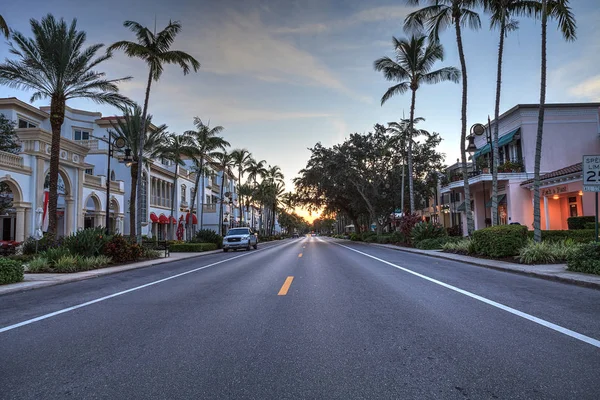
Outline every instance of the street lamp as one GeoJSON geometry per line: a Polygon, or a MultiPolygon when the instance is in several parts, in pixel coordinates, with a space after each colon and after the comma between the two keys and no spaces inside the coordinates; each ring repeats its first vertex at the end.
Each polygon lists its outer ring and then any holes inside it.
{"type": "Polygon", "coordinates": [[[40,207],[38,207],[35,212],[36,214],[36,227],[35,234],[34,238],[36,239],[36,253],[37,255],[38,246],[38,242],[43,236],[42,228],[43,224],[43,209],[40,207]]]}

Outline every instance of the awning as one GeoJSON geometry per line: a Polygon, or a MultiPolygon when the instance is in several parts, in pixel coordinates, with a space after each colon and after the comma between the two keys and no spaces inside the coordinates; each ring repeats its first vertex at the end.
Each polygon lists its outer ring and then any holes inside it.
{"type": "Polygon", "coordinates": [[[160,222],[159,221],[159,218],[157,217],[155,213],[150,213],[150,218],[151,222],[156,223],[160,222]]]}
{"type": "MultiPolygon", "coordinates": [[[[510,143],[514,140],[515,136],[520,132],[520,128],[517,128],[509,133],[498,138],[498,147],[501,147],[510,143]]],[[[489,153],[491,151],[491,147],[489,143],[483,147],[475,152],[473,158],[477,158],[482,155],[489,153]]]]}
{"type": "Polygon", "coordinates": [[[193,224],[197,224],[198,223],[197,216],[194,214],[187,213],[186,218],[186,223],[189,224],[190,222],[190,215],[192,215],[192,222],[193,224]]]}
{"type": "Polygon", "coordinates": [[[161,214],[159,218],[158,222],[162,224],[166,224],[169,223],[169,219],[163,214],[161,214]]]}
{"type": "Polygon", "coordinates": [[[177,223],[176,217],[175,219],[173,216],[170,216],[169,219],[173,225],[176,225],[177,223]]]}
{"type": "Polygon", "coordinates": [[[455,210],[458,212],[465,212],[466,210],[465,202],[462,202],[460,206],[455,210]]]}
{"type": "MultiPolygon", "coordinates": [[[[498,195],[498,204],[506,204],[506,195],[504,194],[500,194],[502,195],[498,195]]],[[[491,208],[492,206],[492,201],[491,197],[487,203],[486,203],[485,207],[487,208],[491,208]]]]}

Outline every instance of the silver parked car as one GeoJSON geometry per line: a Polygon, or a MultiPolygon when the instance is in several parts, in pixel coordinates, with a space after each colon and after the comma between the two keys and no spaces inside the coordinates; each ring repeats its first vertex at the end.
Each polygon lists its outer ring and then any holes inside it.
{"type": "Polygon", "coordinates": [[[258,242],[258,238],[257,234],[253,233],[251,229],[246,227],[242,227],[238,228],[234,228],[229,230],[226,235],[223,239],[223,251],[226,252],[230,249],[236,250],[237,249],[244,249],[249,250],[252,248],[257,249],[258,242]]]}

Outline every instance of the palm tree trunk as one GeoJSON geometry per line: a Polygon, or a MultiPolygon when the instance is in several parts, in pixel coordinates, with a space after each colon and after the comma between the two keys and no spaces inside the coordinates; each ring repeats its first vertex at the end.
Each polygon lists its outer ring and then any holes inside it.
{"type": "Polygon", "coordinates": [[[240,220],[240,226],[243,226],[244,219],[243,212],[243,196],[241,196],[239,192],[239,188],[241,185],[241,178],[242,174],[241,172],[241,168],[239,168],[238,173],[238,200],[239,204],[240,220]]]}
{"type": "Polygon", "coordinates": [[[540,100],[536,144],[534,174],[534,241],[539,242],[542,240],[541,233],[540,191],[540,171],[542,144],[546,89],[546,57],[547,25],[547,0],[542,0],[542,17],[541,24],[542,28],[541,71],[540,100]]]}
{"type": "MultiPolygon", "coordinates": [[[[178,222],[174,214],[176,199],[176,190],[177,186],[178,170],[179,165],[180,164],[176,163],[175,174],[172,193],[171,216],[173,219],[174,217],[176,222],[175,227],[178,222]]],[[[170,220],[169,222],[169,237],[173,240],[175,239],[174,234],[175,231],[174,226],[170,220]]]]}
{"type": "Polygon", "coordinates": [[[467,227],[468,235],[471,236],[474,230],[474,224],[473,217],[471,213],[471,198],[469,184],[469,173],[467,167],[466,148],[465,144],[466,140],[467,120],[467,74],[466,63],[463,46],[461,33],[460,20],[459,16],[454,16],[457,44],[461,67],[462,83],[462,94],[461,117],[461,137],[460,141],[461,151],[461,158],[463,173],[464,186],[465,208],[467,223],[467,227]]]}
{"type": "Polygon", "coordinates": [[[402,168],[401,188],[401,211],[402,215],[404,215],[405,209],[404,197],[405,187],[405,168],[406,166],[403,159],[402,168]]]}
{"type": "Polygon", "coordinates": [[[495,110],[495,124],[492,145],[493,158],[492,173],[492,226],[498,225],[498,175],[499,153],[498,145],[499,127],[499,115],[501,92],[502,70],[502,64],[504,43],[505,29],[506,25],[503,18],[500,28],[500,36],[498,54],[497,76],[495,110]]]}
{"type": "Polygon", "coordinates": [[[409,125],[408,140],[408,164],[409,186],[409,198],[410,212],[412,215],[415,211],[414,194],[413,164],[412,146],[413,138],[413,134],[414,116],[416,97],[416,89],[412,89],[411,104],[409,125]]]}
{"type": "Polygon", "coordinates": [[[203,230],[203,221],[204,209],[205,193],[204,174],[203,175],[203,181],[201,191],[201,197],[202,201],[201,205],[199,202],[200,212],[200,230],[203,230]]]}
{"type": "MultiPolygon", "coordinates": [[[[141,131],[139,135],[138,147],[138,161],[139,165],[137,173],[137,184],[142,184],[142,167],[144,151],[144,144],[146,132],[146,120],[148,109],[149,97],[151,88],[152,76],[153,71],[151,66],[149,73],[142,116],[141,131]]],[[[138,196],[137,200],[137,204],[136,229],[137,233],[136,238],[138,244],[141,244],[142,238],[141,227],[142,229],[142,218],[140,213],[143,208],[142,203],[142,196],[138,196]]]]}
{"type": "Polygon", "coordinates": [[[225,178],[225,171],[223,171],[222,176],[222,178],[220,190],[220,201],[219,214],[218,229],[219,235],[223,235],[223,197],[225,178]]]}
{"type": "Polygon", "coordinates": [[[136,238],[136,198],[137,194],[138,170],[138,165],[139,164],[135,163],[131,165],[130,173],[131,175],[131,190],[129,206],[130,220],[130,235],[131,239],[136,238]]]}
{"type": "Polygon", "coordinates": [[[49,178],[49,192],[48,211],[49,217],[48,234],[57,235],[57,215],[58,193],[58,185],[61,135],[61,129],[64,121],[65,109],[65,98],[56,96],[51,99],[51,114],[50,119],[52,131],[50,163],[49,178]]]}

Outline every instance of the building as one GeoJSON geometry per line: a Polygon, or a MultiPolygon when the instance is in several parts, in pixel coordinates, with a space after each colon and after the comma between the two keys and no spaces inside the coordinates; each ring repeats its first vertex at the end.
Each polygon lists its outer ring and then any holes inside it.
{"type": "MultiPolygon", "coordinates": [[[[124,162],[124,153],[114,150],[108,173],[108,131],[117,117],[102,117],[102,113],[73,109],[67,106],[61,133],[60,165],[59,172],[58,235],[68,235],[82,228],[105,226],[108,209],[110,231],[129,234],[129,202],[131,191],[131,170],[124,162]]],[[[200,180],[198,193],[193,192],[197,175],[193,172],[191,160],[185,160],[185,166],[179,167],[176,181],[174,163],[164,160],[153,160],[144,166],[142,190],[142,234],[163,239],[176,239],[181,229],[191,223],[195,229],[205,228],[217,231],[221,225],[223,229],[240,224],[239,211],[237,207],[236,180],[232,171],[219,171],[213,168],[213,174],[200,180]],[[221,202],[223,206],[223,218],[220,224],[218,214],[221,202]],[[195,208],[190,210],[191,198],[195,196],[195,208]],[[224,195],[221,200],[221,186],[222,182],[224,195]]],[[[15,98],[1,98],[0,103],[0,114],[16,122],[16,132],[21,144],[20,154],[0,153],[0,181],[9,189],[5,196],[12,198],[12,206],[0,218],[0,240],[14,240],[20,242],[32,235],[39,226],[43,211],[51,148],[51,134],[49,107],[36,108],[15,98]]],[[[257,208],[251,207],[245,213],[244,221],[257,224],[257,208]]]]}
{"type": "MultiPolygon", "coordinates": [[[[594,215],[594,194],[583,192],[581,165],[583,155],[600,154],[600,103],[585,103],[581,104],[546,104],[541,166],[541,229],[567,229],[567,218],[571,216],[594,215]]],[[[500,116],[499,133],[499,163],[498,184],[499,224],[519,223],[533,230],[533,181],[538,112],[538,105],[522,104],[512,108],[500,116]]],[[[476,230],[491,225],[491,193],[492,189],[490,127],[485,124],[483,134],[469,138],[473,142],[472,163],[469,167],[469,186],[471,194],[471,204],[476,230]]],[[[446,224],[459,227],[466,236],[467,231],[464,198],[464,184],[460,165],[455,164],[447,169],[447,179],[440,187],[442,212],[449,215],[441,220],[446,224]]]]}

